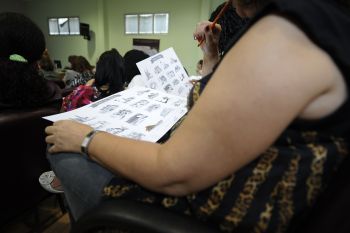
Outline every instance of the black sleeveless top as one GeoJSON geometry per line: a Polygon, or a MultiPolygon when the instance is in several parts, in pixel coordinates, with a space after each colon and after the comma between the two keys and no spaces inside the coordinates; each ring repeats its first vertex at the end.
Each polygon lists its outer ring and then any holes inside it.
{"type": "MultiPolygon", "coordinates": [[[[310,208],[331,178],[334,172],[348,152],[348,137],[350,130],[350,102],[348,98],[345,103],[335,112],[322,120],[312,121],[294,120],[269,149],[243,168],[209,188],[185,197],[178,198],[151,192],[126,179],[116,176],[104,190],[104,194],[109,197],[123,197],[163,206],[172,210],[193,216],[225,232],[286,232],[297,226],[307,215],[310,208]]],[[[333,0],[279,0],[266,6],[249,24],[242,34],[258,20],[268,14],[277,13],[287,17],[300,27],[313,42],[331,56],[343,74],[349,88],[350,68],[350,15],[336,5],[333,0]]],[[[193,105],[210,79],[210,74],[195,85],[189,98],[189,106],[193,105]]]]}

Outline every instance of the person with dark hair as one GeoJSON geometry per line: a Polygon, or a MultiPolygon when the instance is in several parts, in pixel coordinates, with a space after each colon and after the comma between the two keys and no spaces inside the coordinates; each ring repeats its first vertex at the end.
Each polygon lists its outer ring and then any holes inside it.
{"type": "Polygon", "coordinates": [[[123,58],[115,48],[110,50],[102,53],[96,65],[95,81],[95,85],[101,94],[99,98],[103,98],[110,95],[124,90],[125,84],[127,79],[126,74],[126,70],[123,58]]]}
{"type": "Polygon", "coordinates": [[[94,67],[94,66],[91,65],[87,59],[83,56],[78,56],[75,61],[74,66],[74,70],[80,73],[82,73],[86,71],[88,71],[92,72],[94,67]]]}
{"type": "Polygon", "coordinates": [[[39,74],[46,79],[55,82],[60,88],[64,88],[65,86],[65,84],[60,75],[60,74],[55,71],[54,63],[53,62],[49,54],[46,49],[42,57],[39,61],[38,66],[39,64],[39,74]]]}
{"type": "Polygon", "coordinates": [[[39,61],[39,68],[40,68],[46,71],[54,71],[55,67],[54,69],[54,64],[46,48],[42,56],[42,57],[39,61]]]}
{"type": "MultiPolygon", "coordinates": [[[[95,78],[90,80],[84,85],[80,85],[73,90],[71,94],[63,98],[61,111],[70,111],[88,104],[95,101],[124,90],[124,86],[126,81],[125,70],[123,58],[115,48],[102,53],[97,61],[96,68],[95,78]]],[[[60,183],[59,179],[57,179],[53,171],[46,171],[40,175],[39,182],[44,189],[53,193],[63,193],[63,189],[60,183]]]]}
{"type": "Polygon", "coordinates": [[[73,77],[67,75],[64,80],[66,84],[66,87],[69,88],[76,87],[80,85],[84,85],[90,80],[94,78],[93,67],[84,56],[79,56],[73,60],[73,70],[79,73],[77,74],[73,77]]]}
{"type": "Polygon", "coordinates": [[[76,70],[76,64],[78,57],[77,55],[69,55],[68,58],[69,66],[67,67],[65,67],[65,69],[76,70]]]}
{"type": "MultiPolygon", "coordinates": [[[[98,131],[87,125],[71,120],[58,121],[46,128],[46,142],[50,145],[48,158],[54,171],[61,180],[72,216],[76,220],[107,198],[123,198],[155,205],[196,218],[224,232],[290,232],[306,218],[325,187],[331,182],[336,170],[350,153],[350,99],[349,95],[350,79],[350,11],[336,1],[322,0],[233,0],[232,3],[240,15],[252,17],[244,30],[239,34],[212,73],[204,77],[196,83],[191,94],[193,100],[186,118],[166,142],[162,144],[134,140],[98,131]]],[[[199,33],[208,40],[210,28],[199,33]]]]}
{"type": "MultiPolygon", "coordinates": [[[[227,49],[227,46],[229,46],[229,44],[243,27],[245,26],[249,19],[245,17],[241,18],[236,12],[235,8],[230,4],[228,8],[218,20],[216,23],[220,25],[221,29],[219,36],[219,39],[217,47],[218,47],[218,53],[222,56],[227,49]]],[[[209,22],[213,22],[225,4],[225,2],[221,4],[211,13],[210,19],[209,17],[209,22]]]]}
{"type": "MultiPolygon", "coordinates": [[[[65,84],[71,82],[75,77],[79,75],[79,71],[78,73],[76,66],[77,67],[78,56],[76,55],[69,55],[68,58],[69,66],[66,66],[64,69],[64,73],[63,82],[64,80],[65,84]]],[[[72,88],[67,88],[70,89],[72,88]]]]}
{"type": "MultiPolygon", "coordinates": [[[[144,52],[140,50],[132,49],[125,53],[123,58],[124,58],[125,69],[126,73],[126,86],[128,86],[136,75],[140,75],[140,72],[137,67],[136,63],[137,63],[149,57],[149,55],[144,52]]],[[[130,85],[130,87],[134,85],[136,83],[130,85]]],[[[132,82],[136,82],[137,77],[136,79],[132,82]]]]}
{"type": "Polygon", "coordinates": [[[198,33],[199,32],[206,28],[209,29],[210,26],[220,12],[225,6],[226,3],[224,2],[217,7],[212,13],[208,21],[203,21],[198,23],[196,31],[193,36],[197,39],[203,39],[207,40],[201,43],[201,48],[203,52],[202,77],[212,72],[213,68],[219,61],[224,54],[227,47],[234,38],[238,33],[244,26],[248,21],[247,17],[242,18],[237,14],[235,8],[230,4],[225,12],[221,15],[212,31],[213,33],[207,36],[209,38],[202,38],[202,34],[198,33]]]}
{"type": "Polygon", "coordinates": [[[24,15],[18,13],[4,12],[0,14],[0,91],[0,108],[28,108],[42,106],[54,102],[60,102],[61,97],[59,89],[57,85],[42,78],[39,74],[38,62],[41,59],[46,47],[44,34],[37,25],[24,15]]]}
{"type": "Polygon", "coordinates": [[[72,93],[67,96],[63,98],[62,111],[69,111],[80,107],[102,98],[106,97],[110,95],[118,92],[124,90],[124,86],[126,78],[125,73],[125,69],[123,59],[117,50],[114,47],[113,49],[106,51],[100,55],[96,65],[96,71],[94,77],[85,83],[80,85],[73,90],[72,93]]]}

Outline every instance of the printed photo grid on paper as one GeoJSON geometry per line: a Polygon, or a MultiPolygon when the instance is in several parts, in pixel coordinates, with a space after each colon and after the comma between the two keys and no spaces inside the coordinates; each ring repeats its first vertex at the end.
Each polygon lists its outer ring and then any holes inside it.
{"type": "Polygon", "coordinates": [[[173,48],[169,48],[148,58],[137,63],[137,66],[141,74],[143,81],[149,88],[162,91],[166,93],[180,96],[187,97],[192,86],[189,77],[186,72],[184,68],[176,54],[173,48]]]}
{"type": "Polygon", "coordinates": [[[184,97],[168,94],[160,91],[145,87],[134,87],[134,88],[123,91],[110,96],[72,111],[44,117],[46,119],[54,122],[60,120],[74,120],[89,125],[95,129],[105,131],[115,135],[140,140],[155,142],[159,140],[187,111],[186,105],[188,100],[184,97]]]}

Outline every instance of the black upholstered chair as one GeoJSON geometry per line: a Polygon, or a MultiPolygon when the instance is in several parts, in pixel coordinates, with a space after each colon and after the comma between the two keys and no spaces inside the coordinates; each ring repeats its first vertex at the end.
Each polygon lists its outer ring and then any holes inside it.
{"type": "MultiPolygon", "coordinates": [[[[204,224],[186,216],[179,215],[162,208],[128,200],[118,199],[104,202],[99,206],[85,215],[74,224],[72,228],[72,233],[109,232],[148,233],[214,233],[219,231],[210,228],[204,224]]],[[[287,233],[308,233],[312,232],[323,233],[350,233],[350,227],[349,214],[350,206],[350,158],[346,158],[335,177],[320,198],[305,221],[298,225],[292,225],[287,233]]]]}
{"type": "Polygon", "coordinates": [[[51,170],[48,162],[46,158],[46,145],[44,128],[52,123],[41,118],[44,116],[58,113],[59,109],[57,105],[53,106],[27,110],[6,110],[2,109],[0,113],[0,135],[1,160],[0,167],[1,191],[0,226],[6,225],[13,219],[27,211],[36,207],[39,202],[51,194],[42,188],[38,182],[39,175],[44,171],[51,170]]]}
{"type": "Polygon", "coordinates": [[[215,233],[219,233],[219,232],[192,218],[175,213],[160,207],[133,201],[121,199],[117,199],[113,200],[109,200],[104,202],[97,208],[89,212],[73,225],[72,229],[72,233],[104,232],[152,233],[215,233]]]}

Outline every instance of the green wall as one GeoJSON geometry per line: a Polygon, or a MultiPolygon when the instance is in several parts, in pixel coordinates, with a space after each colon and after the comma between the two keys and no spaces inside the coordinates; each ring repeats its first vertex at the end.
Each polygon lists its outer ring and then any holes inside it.
{"type": "Polygon", "coordinates": [[[35,21],[42,29],[46,35],[47,47],[51,56],[55,59],[61,60],[63,65],[68,65],[67,57],[72,54],[85,56],[93,64],[95,64],[100,54],[107,49],[114,48],[118,49],[122,55],[132,48],[132,38],[143,38],[160,39],[160,51],[172,46],[183,64],[190,74],[194,74],[197,61],[200,59],[202,54],[192,36],[196,23],[209,17],[211,11],[217,7],[223,0],[145,0],[44,0],[26,0],[24,4],[25,13],[35,21]],[[165,35],[124,35],[124,15],[130,13],[157,13],[159,12],[167,12],[170,14],[169,23],[169,33],[165,35]],[[62,17],[64,16],[79,16],[81,22],[88,23],[92,32],[92,37],[90,41],[85,40],[80,36],[48,36],[48,30],[47,19],[50,17],[62,17]]]}
{"type": "Polygon", "coordinates": [[[88,23],[90,24],[90,28],[94,31],[94,34],[103,34],[104,32],[98,23],[98,0],[59,0],[61,1],[53,0],[33,0],[26,3],[26,14],[36,22],[43,30],[46,36],[47,47],[52,58],[61,60],[64,66],[68,64],[67,57],[72,54],[79,55],[84,55],[93,65],[98,57],[103,51],[103,41],[97,40],[94,35],[91,41],[84,40],[82,36],[52,36],[48,35],[48,26],[47,19],[51,17],[78,16],[81,22],[88,23]]]}

